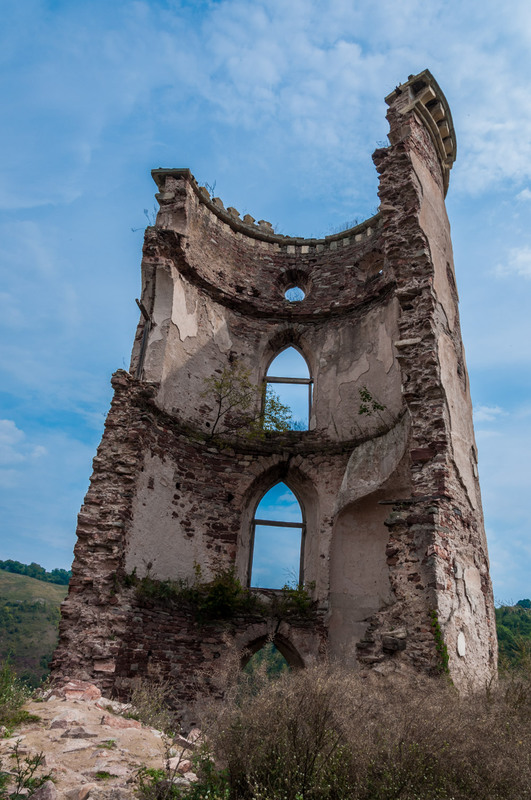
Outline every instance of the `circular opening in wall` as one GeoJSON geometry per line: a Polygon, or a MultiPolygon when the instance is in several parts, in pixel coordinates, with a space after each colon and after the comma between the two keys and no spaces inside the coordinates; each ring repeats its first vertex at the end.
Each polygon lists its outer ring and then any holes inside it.
{"type": "Polygon", "coordinates": [[[297,302],[304,300],[305,296],[305,292],[298,286],[292,286],[286,290],[284,295],[287,300],[292,303],[297,302]]]}

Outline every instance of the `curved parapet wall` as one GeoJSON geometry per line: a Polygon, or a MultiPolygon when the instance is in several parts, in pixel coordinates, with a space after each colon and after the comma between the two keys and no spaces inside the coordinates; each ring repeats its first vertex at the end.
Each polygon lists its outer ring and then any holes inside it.
{"type": "Polygon", "coordinates": [[[438,156],[443,176],[444,191],[446,195],[449,183],[449,174],[455,160],[457,151],[456,139],[451,112],[445,96],[429,70],[425,70],[417,75],[409,77],[408,81],[398,87],[385,98],[387,104],[396,108],[400,114],[406,116],[413,111],[419,115],[429,133],[438,156]]]}
{"type": "Polygon", "coordinates": [[[155,225],[146,230],[142,266],[141,318],[133,351],[130,375],[120,370],[113,379],[115,394],[79,523],[74,574],[61,625],[61,643],[55,658],[55,673],[88,678],[125,696],[138,677],[169,679],[175,688],[175,705],[184,709],[203,692],[195,680],[196,673],[215,672],[227,654],[227,642],[254,650],[271,635],[298,666],[312,663],[328,652],[365,670],[435,673],[447,669],[458,687],[484,686],[496,669],[495,623],[478,479],[469,387],[461,337],[450,231],[444,200],[455,152],[455,134],[447,102],[432,75],[426,70],[395,89],[387,98],[390,144],[372,155],[379,175],[380,213],[351,229],[318,240],[276,235],[269,223],[224,207],[184,169],[154,169],[160,207],[155,225]],[[224,625],[213,622],[200,638],[189,610],[140,599],[129,585],[144,574],[155,580],[193,581],[198,564],[205,579],[230,570],[246,586],[251,578],[256,507],[264,493],[281,480],[295,493],[302,511],[301,572],[315,603],[312,618],[273,619],[246,613],[224,625]],[[239,364],[251,383],[248,411],[260,418],[264,383],[273,357],[291,344],[307,362],[308,429],[260,433],[218,426],[211,379],[239,364]],[[442,663],[432,627],[435,618],[448,649],[448,662],[442,663]],[[284,292],[295,285],[305,291],[304,299],[290,303],[284,292]]]}
{"type": "Polygon", "coordinates": [[[322,239],[305,239],[275,234],[264,229],[265,223],[257,225],[246,223],[224,209],[220,202],[216,205],[208,199],[208,192],[198,185],[189,170],[159,170],[153,173],[158,186],[164,187],[157,195],[161,206],[155,231],[168,230],[186,238],[185,263],[182,267],[190,281],[200,285],[221,303],[231,303],[261,315],[300,318],[339,312],[363,300],[363,286],[369,280],[377,279],[383,269],[380,240],[381,218],[378,214],[353,228],[322,239]],[[284,296],[285,290],[297,284],[307,294],[303,303],[290,303],[284,296]]]}
{"type": "MultiPolygon", "coordinates": [[[[286,236],[275,232],[270,222],[263,220],[256,222],[252,215],[246,214],[242,220],[238,211],[233,207],[225,208],[222,200],[218,197],[212,198],[206,186],[199,186],[189,169],[167,169],[160,168],[150,171],[159,191],[155,196],[161,207],[173,201],[176,197],[171,185],[167,183],[167,178],[173,178],[179,181],[183,178],[189,180],[195,193],[201,202],[220,220],[236,231],[264,242],[285,247],[315,247],[318,253],[331,245],[334,250],[333,242],[341,241],[353,238],[358,241],[365,235],[371,236],[372,231],[378,224],[378,214],[359,224],[338,233],[321,238],[314,238],[306,239],[302,237],[286,236]]],[[[291,249],[287,252],[293,253],[298,252],[291,249]]],[[[160,221],[161,227],[164,227],[164,222],[160,221]]],[[[304,249],[303,253],[309,252],[304,249]]]]}

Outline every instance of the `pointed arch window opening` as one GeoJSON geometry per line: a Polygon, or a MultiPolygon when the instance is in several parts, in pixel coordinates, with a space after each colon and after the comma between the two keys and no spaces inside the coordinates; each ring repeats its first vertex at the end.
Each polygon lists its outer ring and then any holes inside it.
{"type": "Polygon", "coordinates": [[[304,579],[303,568],[306,524],[301,503],[293,491],[284,482],[278,482],[265,493],[258,504],[252,521],[248,573],[248,584],[250,588],[274,590],[280,590],[287,585],[301,585],[304,579]],[[278,516],[300,516],[300,521],[276,518],[278,509],[273,508],[273,513],[268,513],[266,497],[280,493],[282,490],[285,495],[291,495],[290,502],[278,516]]]}
{"type": "Polygon", "coordinates": [[[283,404],[288,406],[293,415],[298,412],[300,419],[292,417],[291,430],[308,430],[310,421],[313,399],[313,381],[305,358],[298,348],[293,345],[287,345],[271,360],[265,379],[266,395],[270,386],[283,404]],[[272,369],[281,374],[269,374],[272,369]],[[299,392],[297,387],[307,387],[306,391],[302,388],[299,392]],[[302,400],[307,393],[307,401],[302,400]]]}

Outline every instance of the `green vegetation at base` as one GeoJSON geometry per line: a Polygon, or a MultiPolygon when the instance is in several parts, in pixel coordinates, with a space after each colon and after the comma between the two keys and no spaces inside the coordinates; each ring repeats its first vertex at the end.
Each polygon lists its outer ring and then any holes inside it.
{"type": "Polygon", "coordinates": [[[268,678],[273,678],[290,669],[288,663],[272,642],[268,642],[267,644],[251,656],[244,668],[245,673],[252,675],[264,669],[268,678]]]}
{"type": "Polygon", "coordinates": [[[13,669],[30,687],[37,687],[48,676],[48,665],[57,642],[59,615],[59,607],[66,594],[67,588],[63,585],[56,585],[25,576],[0,570],[0,660],[10,659],[13,669]]]}
{"type": "Polygon", "coordinates": [[[138,579],[135,571],[124,579],[125,586],[134,586],[137,599],[141,604],[162,602],[172,604],[186,604],[192,611],[199,622],[230,619],[239,614],[257,612],[261,609],[258,597],[243,587],[232,569],[220,570],[209,582],[203,579],[200,567],[196,564],[194,582],[179,580],[157,580],[148,575],[138,579]]]}
{"type": "Polygon", "coordinates": [[[101,770],[96,772],[94,777],[96,781],[104,781],[114,777],[111,773],[105,770],[101,770]]]}
{"type": "Polygon", "coordinates": [[[17,725],[23,722],[30,721],[34,721],[38,719],[22,708],[23,704],[29,699],[31,692],[29,688],[18,678],[8,658],[0,664],[0,726],[4,726],[9,732],[17,725]]]}
{"type": "Polygon", "coordinates": [[[12,749],[9,766],[9,771],[4,771],[0,761],[0,800],[25,800],[33,796],[38,788],[51,779],[51,774],[36,775],[37,770],[45,764],[45,757],[42,752],[23,757],[22,747],[18,741],[12,749]],[[13,791],[8,791],[7,787],[11,783],[13,791]]]}
{"type": "Polygon", "coordinates": [[[434,638],[439,661],[438,666],[438,671],[442,673],[449,674],[449,657],[447,647],[444,641],[443,633],[439,624],[437,613],[435,610],[430,610],[430,622],[434,638]]]}
{"type": "Polygon", "coordinates": [[[169,702],[173,689],[171,681],[164,681],[156,683],[146,680],[138,679],[134,685],[131,695],[131,709],[124,715],[128,718],[138,720],[143,724],[161,731],[168,736],[180,728],[174,712],[170,711],[169,702]]]}

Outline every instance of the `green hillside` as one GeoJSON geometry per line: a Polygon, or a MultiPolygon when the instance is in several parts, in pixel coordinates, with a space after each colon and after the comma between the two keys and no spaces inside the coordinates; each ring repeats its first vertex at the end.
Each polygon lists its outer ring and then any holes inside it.
{"type": "Polygon", "coordinates": [[[517,663],[525,653],[531,654],[531,603],[529,599],[523,599],[513,606],[502,606],[495,609],[500,660],[501,663],[517,663]]]}
{"type": "Polygon", "coordinates": [[[33,601],[37,600],[54,604],[59,605],[66,596],[68,586],[44,582],[37,579],[5,571],[0,568],[0,597],[6,598],[13,601],[33,601]]]}
{"type": "Polygon", "coordinates": [[[59,607],[67,592],[67,587],[44,582],[27,576],[11,573],[0,569],[0,662],[9,656],[17,674],[33,686],[37,686],[48,674],[48,664],[57,641],[57,629],[59,618],[59,607]]]}

